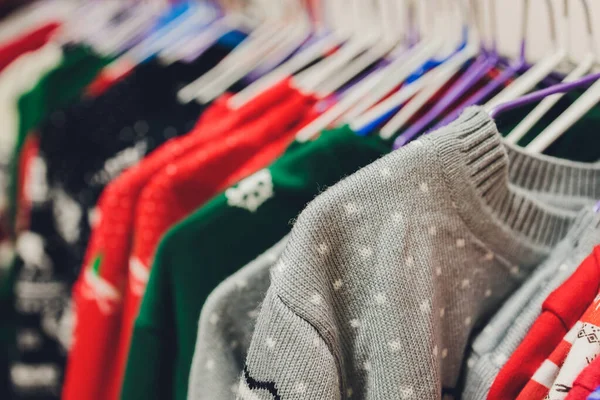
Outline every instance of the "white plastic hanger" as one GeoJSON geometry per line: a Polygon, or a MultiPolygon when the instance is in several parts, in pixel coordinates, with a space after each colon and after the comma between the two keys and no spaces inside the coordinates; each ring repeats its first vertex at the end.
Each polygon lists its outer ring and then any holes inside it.
{"type": "Polygon", "coordinates": [[[568,54],[562,43],[557,43],[557,27],[554,18],[553,6],[551,0],[546,0],[547,9],[550,22],[550,32],[554,43],[557,48],[533,66],[487,103],[485,105],[485,109],[489,112],[501,104],[515,99],[525,94],[534,88],[539,83],[550,74],[567,58],[568,54]]]}
{"type": "Polygon", "coordinates": [[[378,18],[381,25],[380,41],[379,39],[376,44],[354,60],[348,66],[337,72],[333,77],[323,84],[323,87],[318,89],[317,93],[319,97],[325,97],[333,93],[371,65],[385,57],[388,53],[399,51],[396,47],[402,45],[402,32],[394,27],[390,19],[390,15],[399,15],[395,10],[396,6],[395,2],[388,0],[377,0],[379,14],[378,18]]]}
{"type": "Polygon", "coordinates": [[[435,37],[431,40],[426,40],[419,43],[389,65],[371,74],[358,84],[338,103],[314,121],[299,131],[295,140],[305,141],[314,137],[321,131],[342,116],[346,118],[348,113],[355,107],[369,101],[373,105],[394,89],[427,60],[431,58],[441,46],[442,42],[441,38],[435,37]],[[395,84],[388,90],[391,81],[395,84]],[[392,81],[388,80],[390,76],[395,77],[392,81]]]}
{"type": "Polygon", "coordinates": [[[125,54],[125,57],[129,57],[137,62],[141,62],[153,54],[156,54],[173,44],[177,39],[197,29],[197,27],[207,25],[217,17],[216,12],[212,7],[203,6],[203,2],[191,7],[193,8],[186,12],[156,32],[152,34],[125,54]]]}
{"type": "MultiPolygon", "coordinates": [[[[556,94],[546,98],[527,115],[505,138],[507,142],[515,144],[525,136],[530,130],[565,94],[556,94]]],[[[590,71],[597,61],[594,48],[594,39],[590,12],[589,7],[585,0],[580,0],[585,10],[589,52],[584,55],[581,61],[563,81],[564,83],[576,81],[590,71]]],[[[569,6],[567,0],[564,1],[564,20],[567,32],[570,32],[570,20],[568,10],[569,6]]],[[[563,35],[567,37],[570,35],[563,35]]]]}
{"type": "Polygon", "coordinates": [[[197,55],[214,44],[223,36],[229,32],[236,30],[244,32],[251,32],[258,24],[258,20],[262,16],[257,16],[244,10],[239,10],[227,4],[231,2],[221,1],[221,5],[227,10],[224,16],[214,21],[199,33],[193,34],[188,37],[184,37],[164,49],[158,54],[158,58],[165,64],[169,64],[173,62],[197,55]]]}
{"type": "Polygon", "coordinates": [[[383,70],[379,70],[366,77],[349,90],[340,101],[305,127],[298,132],[296,136],[296,141],[303,142],[310,140],[320,132],[338,119],[350,108],[366,95],[377,83],[381,79],[384,72],[383,70]]]}
{"type": "Polygon", "coordinates": [[[289,6],[289,2],[278,2],[276,7],[262,7],[266,14],[264,22],[214,68],[182,89],[178,94],[180,101],[185,103],[197,99],[202,102],[208,101],[223,92],[233,83],[253,70],[267,54],[275,48],[287,34],[283,18],[285,7],[289,6]]]}
{"type": "MultiPolygon", "coordinates": [[[[344,115],[344,119],[350,122],[381,101],[390,93],[403,83],[410,75],[427,61],[435,56],[445,42],[445,38],[438,34],[435,29],[430,29],[425,35],[431,34],[431,37],[426,37],[402,56],[397,58],[389,65],[384,68],[385,72],[382,76],[382,78],[366,97],[358,102],[344,115]]],[[[424,13],[428,13],[434,9],[429,9],[428,5],[431,0],[426,0],[419,4],[421,6],[424,13]]],[[[437,17],[437,13],[429,15],[428,21],[431,28],[436,25],[432,20],[437,17]]],[[[416,4],[414,1],[408,3],[409,8],[415,8],[416,4]]],[[[408,14],[413,14],[411,10],[408,14]]]]}
{"type": "Polygon", "coordinates": [[[197,100],[203,103],[208,103],[224,92],[232,85],[240,79],[247,75],[252,71],[263,66],[277,64],[302,44],[306,39],[310,33],[310,25],[303,16],[293,16],[293,21],[284,33],[275,35],[263,45],[267,52],[262,54],[256,53],[252,54],[242,63],[233,66],[225,73],[202,88],[201,88],[196,97],[197,100]]]}
{"type": "MultiPolygon", "coordinates": [[[[97,2],[90,4],[84,4],[73,10],[72,16],[64,21],[59,33],[55,39],[57,43],[63,44],[75,42],[88,42],[91,37],[99,32],[110,28],[111,21],[115,16],[126,8],[125,4],[116,0],[109,0],[102,4],[97,2]]],[[[95,49],[99,54],[110,55],[109,53],[99,49],[95,49]]]]}
{"type": "MultiPolygon", "coordinates": [[[[526,151],[532,153],[541,153],[544,151],[595,106],[600,102],[600,81],[597,81],[588,89],[564,112],[549,126],[530,143],[525,148],[526,151]]],[[[590,21],[589,25],[591,42],[591,47],[596,48],[590,21]]],[[[584,1],[587,18],[591,19],[591,12],[584,1]]]]}
{"type": "MultiPolygon", "coordinates": [[[[336,18],[327,18],[330,16],[339,18],[339,15],[334,11],[329,13],[325,12],[325,16],[324,21],[317,20],[315,24],[317,37],[322,32],[326,30],[330,31],[325,37],[302,50],[295,55],[290,59],[260,79],[251,84],[235,95],[229,101],[229,105],[234,108],[238,108],[283,79],[296,73],[325,54],[339,46],[347,39],[347,32],[336,24],[336,18]],[[331,26],[327,29],[325,25],[331,26]]],[[[328,7],[335,7],[335,1],[323,0],[322,5],[326,10],[332,10],[328,7]]]]}
{"type": "MultiPolygon", "coordinates": [[[[267,16],[265,16],[262,22],[255,29],[251,31],[246,39],[235,48],[216,66],[180,90],[178,94],[179,100],[183,103],[187,103],[193,100],[198,96],[198,92],[204,87],[227,72],[228,67],[240,64],[249,53],[257,53],[261,55],[267,52],[261,46],[270,38],[272,38],[279,25],[267,16]]],[[[233,30],[238,20],[238,15],[242,11],[232,10],[223,18],[228,18],[227,23],[232,25],[233,30]]],[[[267,12],[272,10],[263,10],[267,12]]],[[[216,29],[220,29],[217,25],[216,29]]]]}
{"type": "MultiPolygon", "coordinates": [[[[220,95],[232,85],[253,70],[261,67],[268,70],[282,61],[295,50],[300,47],[310,34],[311,30],[311,24],[306,12],[301,11],[300,5],[292,0],[288,0],[289,6],[287,13],[292,22],[287,29],[264,45],[269,50],[261,56],[257,54],[252,54],[250,59],[241,64],[233,67],[229,72],[222,75],[209,84],[202,88],[197,95],[197,99],[203,103],[207,103],[220,95]]],[[[289,26],[286,22],[285,26],[289,26]]]]}
{"type": "Polygon", "coordinates": [[[403,128],[406,124],[426,103],[430,101],[437,92],[452,79],[468,61],[472,59],[479,53],[480,47],[478,40],[474,40],[470,39],[466,47],[443,64],[439,66],[432,77],[428,86],[420,92],[403,107],[387,124],[383,126],[380,132],[380,136],[385,139],[389,139],[396,133],[403,128]]]}
{"type": "Polygon", "coordinates": [[[350,127],[355,131],[360,131],[367,127],[371,123],[384,116],[405,103],[412,97],[424,88],[431,84],[436,74],[436,71],[442,66],[439,66],[425,73],[422,77],[415,81],[402,87],[401,89],[366,112],[349,123],[350,127]]]}
{"type": "MultiPolygon", "coordinates": [[[[372,119],[366,119],[361,117],[350,120],[351,126],[364,126],[396,109],[405,103],[408,99],[403,92],[407,91],[414,94],[414,89],[424,89],[408,102],[398,114],[384,126],[380,133],[381,137],[387,139],[391,137],[396,132],[418,111],[432,98],[434,94],[450,80],[463,66],[468,61],[477,55],[479,50],[479,38],[476,31],[469,29],[469,35],[466,47],[462,50],[454,55],[448,60],[431,71],[426,80],[427,86],[422,82],[415,87],[414,85],[425,77],[402,88],[398,94],[384,101],[385,106],[375,107],[379,113],[369,113],[372,119]]],[[[468,23],[467,13],[465,9],[461,7],[460,2],[457,2],[462,18],[462,26],[468,23]]]]}
{"type": "Polygon", "coordinates": [[[381,36],[381,30],[377,27],[373,27],[373,7],[369,7],[363,0],[351,0],[351,9],[353,13],[352,23],[353,33],[351,37],[336,53],[298,75],[294,80],[297,86],[307,93],[315,93],[319,87],[349,62],[373,46],[381,36]]]}
{"type": "Polygon", "coordinates": [[[136,7],[132,16],[114,28],[109,30],[106,35],[99,37],[90,37],[90,44],[101,53],[106,54],[117,54],[122,47],[141,33],[150,29],[156,21],[160,14],[154,7],[142,5],[136,7]]]}

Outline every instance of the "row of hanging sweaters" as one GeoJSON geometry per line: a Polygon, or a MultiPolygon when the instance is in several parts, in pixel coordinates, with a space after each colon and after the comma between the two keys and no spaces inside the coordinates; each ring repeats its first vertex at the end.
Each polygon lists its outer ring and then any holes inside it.
{"type": "MultiPolygon", "coordinates": [[[[593,393],[600,382],[600,263],[600,215],[593,207],[600,197],[599,109],[591,111],[542,155],[532,155],[502,139],[531,109],[513,110],[496,123],[481,107],[468,107],[456,121],[392,152],[392,142],[376,135],[360,136],[347,126],[323,131],[317,138],[300,143],[295,134],[330,106],[297,90],[287,78],[238,109],[230,108],[227,93],[208,105],[178,102],[177,90],[216,65],[230,50],[219,43],[194,60],[165,66],[153,59],[118,76],[102,74],[109,61],[82,45],[61,46],[47,40],[57,25],[49,23],[0,46],[0,208],[2,212],[0,362],[2,399],[29,399],[279,399],[597,399],[593,393]]],[[[566,95],[520,143],[525,145],[581,94],[574,92],[566,95]]],[[[240,81],[230,93],[245,87],[240,81]]]]}

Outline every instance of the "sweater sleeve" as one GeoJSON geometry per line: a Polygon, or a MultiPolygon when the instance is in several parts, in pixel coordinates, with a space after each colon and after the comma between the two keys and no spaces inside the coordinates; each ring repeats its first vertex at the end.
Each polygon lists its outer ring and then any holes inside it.
{"type": "Polygon", "coordinates": [[[269,291],[263,304],[253,337],[237,394],[237,400],[255,399],[268,400],[281,399],[341,399],[339,374],[335,359],[327,345],[315,328],[285,305],[272,287],[269,291]]]}

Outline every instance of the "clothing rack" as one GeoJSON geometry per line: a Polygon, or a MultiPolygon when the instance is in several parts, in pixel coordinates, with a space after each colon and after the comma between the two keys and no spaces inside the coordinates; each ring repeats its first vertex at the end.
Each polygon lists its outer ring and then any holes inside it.
{"type": "Polygon", "coordinates": [[[600,123],[600,3],[592,0],[276,0],[101,1],[41,0],[0,19],[0,400],[226,399],[247,400],[464,399],[469,400],[600,399],[600,246],[600,153],[597,134],[600,123]]]}

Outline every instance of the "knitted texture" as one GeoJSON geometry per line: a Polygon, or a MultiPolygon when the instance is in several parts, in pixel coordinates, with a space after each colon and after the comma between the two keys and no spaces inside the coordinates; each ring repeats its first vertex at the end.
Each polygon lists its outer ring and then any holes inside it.
{"type": "MultiPolygon", "coordinates": [[[[536,398],[527,394],[530,390],[534,390],[541,385],[545,388],[550,400],[560,400],[565,399],[578,375],[600,354],[600,311],[600,292],[591,303],[583,315],[562,341],[570,344],[566,346],[558,346],[549,358],[553,365],[561,368],[546,368],[548,363],[544,362],[518,397],[523,400],[536,398]],[[555,373],[546,373],[551,369],[555,373]]],[[[600,249],[596,248],[590,257],[593,263],[598,267],[598,255],[600,255],[600,249]]],[[[598,289],[597,283],[592,280],[589,285],[598,289]]],[[[539,399],[545,397],[540,395],[539,399]]]]}
{"type": "MultiPolygon", "coordinates": [[[[107,61],[80,47],[61,47],[59,64],[45,73],[18,101],[18,131],[13,152],[12,175],[10,183],[10,193],[11,219],[28,225],[19,227],[16,243],[17,256],[13,264],[15,322],[18,347],[12,353],[11,377],[13,385],[14,399],[49,399],[58,398],[62,383],[68,334],[64,328],[68,325],[68,303],[70,289],[66,283],[73,252],[61,235],[57,227],[71,226],[72,204],[65,197],[62,188],[50,185],[47,180],[48,169],[41,153],[31,161],[30,176],[26,176],[19,169],[23,147],[28,140],[32,129],[49,117],[52,112],[76,100],[85,85],[107,61]],[[16,202],[19,186],[25,184],[23,189],[29,197],[31,208],[16,218],[16,202]]],[[[44,149],[45,140],[40,137],[40,153],[44,149]]],[[[47,132],[42,126],[38,131],[47,132]]]]}
{"type": "MultiPolygon", "coordinates": [[[[600,268],[595,257],[592,253],[562,285],[548,296],[542,305],[542,311],[519,346],[511,356],[505,367],[507,381],[504,384],[508,393],[512,396],[518,395],[525,383],[559,345],[567,333],[575,324],[592,302],[600,289],[600,268]]],[[[489,342],[493,333],[505,333],[504,326],[509,327],[509,323],[495,317],[490,327],[497,326],[491,333],[489,328],[481,337],[489,342]]],[[[514,308],[510,310],[503,308],[503,312],[507,320],[512,320],[514,308]]],[[[533,293],[518,291],[521,298],[526,294],[530,298],[535,297],[533,293]]],[[[475,343],[481,351],[481,340],[475,343]]],[[[526,284],[526,286],[536,289],[537,285],[526,284]]],[[[512,302],[519,297],[513,296],[512,302]]]]}
{"type": "MultiPolygon", "coordinates": [[[[249,339],[253,332],[256,312],[270,284],[269,271],[283,247],[284,240],[222,283],[208,298],[202,310],[190,379],[188,399],[194,400],[216,398],[226,398],[231,395],[231,387],[242,369],[249,345],[249,339]]],[[[580,300],[584,305],[580,307],[581,311],[573,319],[573,324],[597,293],[597,285],[590,284],[590,280],[600,282],[600,276],[594,276],[597,269],[594,263],[593,269],[580,267],[574,284],[564,288],[563,294],[552,302],[553,310],[557,309],[565,313],[572,311],[574,302],[580,300]]],[[[565,207],[577,207],[581,200],[578,196],[563,197],[550,194],[555,188],[554,180],[548,179],[544,184],[535,188],[535,196],[548,202],[559,203],[565,207]]],[[[523,163],[535,164],[535,160],[522,153],[522,162],[513,162],[517,157],[512,157],[513,161],[509,165],[511,172],[509,176],[519,181],[516,186],[526,184],[518,173],[523,163]]],[[[536,168],[543,169],[543,163],[539,163],[536,168]]],[[[558,340],[562,339],[559,332],[558,340]]]]}
{"type": "Polygon", "coordinates": [[[346,127],[322,133],[318,139],[304,143],[294,142],[282,157],[270,166],[243,180],[216,197],[170,230],[162,240],[154,260],[147,286],[133,332],[122,395],[126,399],[186,399],[191,366],[197,334],[198,320],[204,301],[222,281],[271,247],[290,231],[292,221],[319,192],[389,151],[391,145],[377,137],[361,138],[346,127]]]}
{"type": "Polygon", "coordinates": [[[216,195],[242,179],[269,165],[283,153],[292,140],[299,128],[296,128],[311,106],[312,100],[294,91],[287,100],[282,100],[278,106],[265,110],[258,119],[227,133],[227,139],[209,144],[167,166],[157,174],[141,193],[136,211],[134,232],[143,232],[143,235],[134,235],[133,250],[130,256],[128,284],[126,288],[123,318],[119,343],[119,358],[117,367],[118,381],[114,386],[114,393],[109,398],[118,398],[121,390],[122,382],[134,324],[145,289],[155,251],[162,237],[170,228],[216,195]]]}
{"type": "Polygon", "coordinates": [[[210,295],[203,306],[199,322],[198,333],[191,372],[188,393],[188,400],[231,398],[237,390],[237,385],[254,329],[256,313],[270,285],[269,273],[281,254],[287,242],[287,236],[274,246],[236,273],[221,283],[210,295]]]}
{"type": "Polygon", "coordinates": [[[530,346],[524,339],[542,312],[542,306],[550,294],[566,281],[600,241],[600,216],[593,213],[591,209],[586,208],[581,213],[568,236],[556,247],[548,259],[543,263],[520,289],[506,303],[500,311],[477,337],[473,345],[473,352],[470,356],[463,399],[479,399],[485,397],[496,399],[515,398],[539,365],[533,363],[540,358],[531,354],[531,350],[543,352],[545,348],[534,344],[530,346]]]}
{"type": "Polygon", "coordinates": [[[600,386],[600,357],[596,357],[581,373],[574,382],[571,390],[567,396],[567,400],[573,400],[586,399],[596,388],[600,386]]]}
{"type": "MultiPolygon", "coordinates": [[[[482,109],[470,108],[454,123],[377,161],[326,191],[311,203],[298,218],[289,242],[272,275],[272,283],[261,309],[238,393],[238,398],[335,399],[354,397],[368,399],[406,398],[433,399],[454,394],[469,336],[533,270],[568,232],[577,214],[546,205],[509,186],[509,157],[494,123],[482,109]]],[[[559,170],[572,165],[556,161],[553,168],[559,170]]]]}
{"type": "MultiPolygon", "coordinates": [[[[78,326],[81,345],[86,351],[70,354],[70,363],[77,365],[106,365],[102,370],[111,371],[110,385],[106,384],[107,379],[98,379],[97,384],[105,388],[110,387],[113,392],[120,392],[121,382],[129,341],[120,341],[118,336],[129,337],[137,309],[136,304],[129,303],[130,312],[123,311],[129,257],[134,237],[134,217],[139,198],[145,186],[165,167],[188,154],[199,154],[200,150],[213,141],[218,141],[231,130],[257,118],[261,107],[268,107],[282,98],[286,94],[279,89],[275,89],[275,96],[270,93],[260,97],[247,105],[233,112],[225,105],[230,95],[224,95],[202,113],[200,120],[189,134],[168,141],[146,157],[140,163],[126,171],[110,184],[102,194],[97,207],[99,215],[103,216],[93,232],[86,253],[86,265],[92,266],[95,259],[102,258],[101,279],[111,287],[120,289],[119,300],[110,313],[104,312],[98,299],[103,297],[78,298],[78,326]],[[120,324],[122,317],[124,326],[120,324]]],[[[87,273],[89,268],[83,268],[78,282],[93,291],[95,286],[88,280],[93,276],[87,273]]],[[[99,393],[98,389],[92,388],[89,379],[73,394],[77,396],[91,396],[86,392],[78,392],[84,390],[99,393]]],[[[169,121],[170,125],[164,131],[175,135],[181,124],[169,121]]],[[[203,67],[208,68],[211,64],[205,60],[203,67]]],[[[75,382],[82,382],[76,375],[75,382]]],[[[115,394],[106,397],[119,397],[115,394]]]]}
{"type": "MultiPolygon", "coordinates": [[[[66,378],[62,396],[66,398],[106,398],[107,379],[103,374],[110,374],[112,370],[106,359],[113,355],[117,334],[111,333],[116,327],[108,323],[106,303],[110,304],[110,313],[118,313],[122,310],[114,300],[123,296],[118,289],[125,283],[117,278],[126,276],[126,270],[116,276],[110,273],[128,262],[119,264],[121,255],[129,253],[128,217],[132,218],[137,198],[134,194],[138,186],[143,187],[145,182],[137,182],[135,173],[127,173],[123,179],[126,184],[118,184],[104,194],[104,188],[126,171],[173,137],[187,133],[196,125],[204,108],[195,103],[181,105],[176,98],[178,89],[195,78],[198,73],[208,69],[220,59],[222,51],[190,64],[177,63],[165,68],[154,61],[141,65],[98,98],[84,101],[68,110],[65,121],[51,131],[53,140],[46,140],[49,175],[55,182],[59,182],[68,194],[74,194],[73,199],[83,215],[91,218],[78,218],[79,239],[69,247],[79,253],[75,265],[69,262],[77,279],[73,292],[76,313],[75,342],[69,353],[66,378]],[[91,225],[89,221],[100,224],[88,247],[91,225]],[[95,127],[84,135],[79,134],[87,123],[95,127]],[[59,137],[71,145],[58,146],[59,137]],[[103,193],[100,208],[95,208],[103,193]],[[81,153],[74,157],[75,147],[81,153]]],[[[112,320],[121,320],[119,315],[112,320]]]]}

